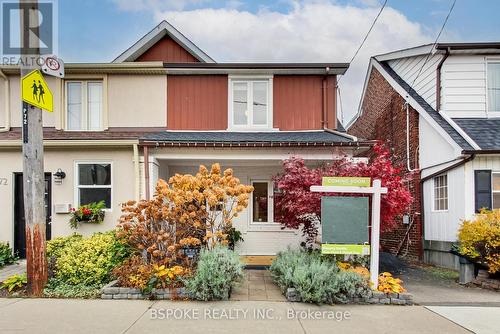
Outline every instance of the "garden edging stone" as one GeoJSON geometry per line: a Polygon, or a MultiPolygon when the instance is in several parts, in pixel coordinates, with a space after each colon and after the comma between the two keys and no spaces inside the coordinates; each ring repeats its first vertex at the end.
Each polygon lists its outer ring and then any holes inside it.
{"type": "Polygon", "coordinates": [[[154,289],[153,289],[150,294],[145,294],[139,289],[135,288],[117,287],[118,281],[114,280],[106,285],[101,289],[101,299],[127,299],[131,300],[144,299],[151,299],[149,298],[158,299],[182,299],[189,298],[185,288],[154,289]]]}
{"type": "MultiPolygon", "coordinates": [[[[364,298],[356,297],[352,299],[347,303],[354,304],[378,304],[385,305],[389,304],[394,305],[413,305],[413,295],[407,292],[403,293],[384,293],[380,291],[372,291],[369,296],[364,298]]],[[[286,292],[286,297],[289,302],[300,302],[301,300],[299,293],[297,292],[295,288],[288,288],[286,292]]]]}

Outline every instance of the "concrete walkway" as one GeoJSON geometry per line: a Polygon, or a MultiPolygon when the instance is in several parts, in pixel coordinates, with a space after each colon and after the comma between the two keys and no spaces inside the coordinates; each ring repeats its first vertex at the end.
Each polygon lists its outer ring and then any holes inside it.
{"type": "Polygon", "coordinates": [[[281,292],[277,285],[272,281],[271,274],[268,270],[245,270],[245,279],[238,287],[233,288],[230,300],[235,301],[286,301],[286,299],[281,292]]]}
{"type": "Polygon", "coordinates": [[[464,307],[428,306],[426,308],[471,331],[478,334],[497,334],[500,330],[500,307],[464,307]]]}
{"type": "Polygon", "coordinates": [[[359,305],[319,306],[297,303],[262,301],[201,302],[149,301],[31,299],[0,299],[0,333],[187,333],[322,333],[393,333],[402,332],[406,334],[417,333],[470,333],[469,331],[431,311],[419,306],[408,307],[359,305]]]}
{"type": "Polygon", "coordinates": [[[26,261],[27,260],[23,259],[22,260],[18,260],[17,263],[10,265],[4,267],[0,269],[0,282],[13,275],[18,274],[22,274],[26,272],[26,261]]]}

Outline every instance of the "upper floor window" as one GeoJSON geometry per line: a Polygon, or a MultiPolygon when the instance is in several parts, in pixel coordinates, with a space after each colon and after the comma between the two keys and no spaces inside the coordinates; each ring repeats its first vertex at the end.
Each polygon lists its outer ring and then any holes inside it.
{"type": "Polygon", "coordinates": [[[434,211],[448,211],[448,185],[447,174],[434,177],[434,211]]]}
{"type": "Polygon", "coordinates": [[[237,129],[261,129],[272,128],[272,79],[244,79],[232,78],[229,85],[230,89],[229,96],[230,96],[229,115],[229,127],[237,129]]]}
{"type": "Polygon", "coordinates": [[[500,60],[495,62],[488,62],[487,67],[487,81],[488,103],[488,112],[500,112],[500,60]]]}
{"type": "Polygon", "coordinates": [[[103,129],[103,85],[102,81],[66,81],[66,129],[69,130],[96,131],[103,129]]]}

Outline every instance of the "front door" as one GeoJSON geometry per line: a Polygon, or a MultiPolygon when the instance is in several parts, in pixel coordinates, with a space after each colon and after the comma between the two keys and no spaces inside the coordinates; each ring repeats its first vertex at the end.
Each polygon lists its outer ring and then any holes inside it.
{"type": "MultiPolygon", "coordinates": [[[[23,183],[23,177],[22,173],[15,173],[14,176],[15,179],[14,184],[14,194],[15,198],[14,205],[14,250],[21,259],[26,257],[25,221],[24,208],[23,183]]],[[[45,173],[45,199],[46,221],[46,239],[51,240],[51,173],[45,173]]]]}

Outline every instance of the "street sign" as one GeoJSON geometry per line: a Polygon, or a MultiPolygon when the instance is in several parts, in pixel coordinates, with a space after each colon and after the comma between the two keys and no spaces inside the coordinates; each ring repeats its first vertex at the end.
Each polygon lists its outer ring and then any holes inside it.
{"type": "Polygon", "coordinates": [[[64,63],[61,59],[54,55],[44,55],[42,57],[44,61],[42,67],[41,66],[41,71],[45,74],[61,78],[64,78],[64,63]]]}
{"type": "Polygon", "coordinates": [[[370,254],[370,245],[366,244],[321,244],[321,254],[348,254],[361,255],[365,256],[370,254]]]}
{"type": "Polygon", "coordinates": [[[43,109],[50,112],[53,112],[53,96],[43,76],[39,70],[34,70],[22,78],[21,88],[22,92],[22,100],[33,106],[43,109]]]}
{"type": "Polygon", "coordinates": [[[366,187],[370,187],[371,179],[370,177],[323,177],[322,180],[322,186],[347,186],[366,187]]]}

